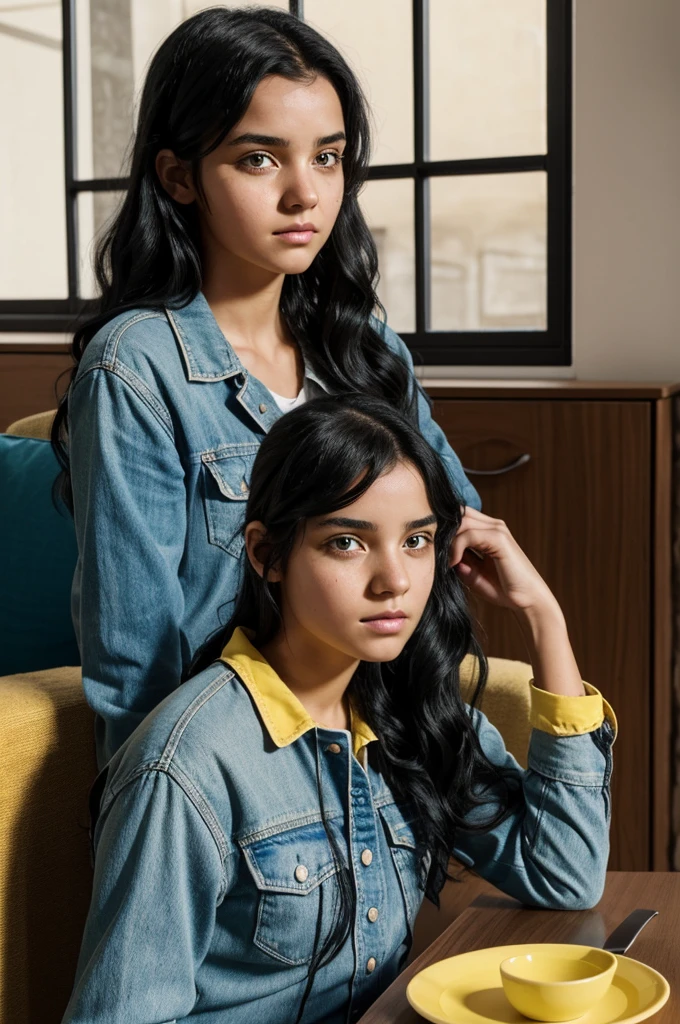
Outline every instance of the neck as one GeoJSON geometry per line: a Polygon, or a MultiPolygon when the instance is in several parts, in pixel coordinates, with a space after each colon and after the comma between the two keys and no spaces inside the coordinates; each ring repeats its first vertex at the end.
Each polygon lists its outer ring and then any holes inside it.
{"type": "Polygon", "coordinates": [[[261,653],[298,699],[315,722],[320,725],[336,729],[350,729],[349,705],[346,692],[359,662],[335,650],[331,650],[309,635],[300,636],[293,631],[280,630],[278,634],[262,648],[261,653]]]}
{"type": "Polygon", "coordinates": [[[255,349],[275,347],[288,340],[288,333],[280,311],[281,294],[285,275],[271,272],[239,259],[231,254],[223,252],[213,254],[206,253],[202,287],[203,293],[219,326],[232,343],[255,349]]]}

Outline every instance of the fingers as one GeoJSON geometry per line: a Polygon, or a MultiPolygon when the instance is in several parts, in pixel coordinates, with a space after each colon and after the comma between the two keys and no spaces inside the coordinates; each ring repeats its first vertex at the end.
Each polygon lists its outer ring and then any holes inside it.
{"type": "Polygon", "coordinates": [[[496,532],[492,529],[473,529],[469,528],[463,531],[459,531],[454,539],[450,550],[452,564],[458,564],[461,560],[466,549],[474,549],[479,556],[491,553],[492,549],[497,547],[496,532]]]}
{"type": "Polygon", "coordinates": [[[476,547],[471,538],[474,531],[496,531],[504,536],[511,537],[510,531],[503,520],[493,518],[472,508],[465,508],[461,522],[455,538],[465,538],[464,547],[476,547]]]}
{"type": "Polygon", "coordinates": [[[489,573],[489,563],[479,559],[468,549],[460,562],[456,565],[454,570],[459,579],[473,594],[493,603],[497,604],[501,603],[501,592],[493,570],[489,573]]]}
{"type": "Polygon", "coordinates": [[[481,570],[481,566],[483,561],[482,557],[473,552],[471,549],[467,549],[464,553],[461,559],[455,566],[457,572],[461,579],[467,582],[470,581],[478,575],[481,570]]]}
{"type": "Polygon", "coordinates": [[[463,515],[461,523],[461,527],[465,524],[473,524],[480,525],[484,524],[507,528],[503,520],[494,518],[466,505],[463,509],[463,515]]]}
{"type": "Polygon", "coordinates": [[[476,509],[471,506],[461,506],[461,510],[463,517],[468,516],[472,518],[483,519],[489,519],[490,517],[481,511],[476,509]]]}
{"type": "Polygon", "coordinates": [[[466,549],[472,549],[477,556],[490,555],[497,558],[508,551],[508,543],[511,539],[510,532],[506,525],[498,520],[485,516],[483,522],[479,520],[475,522],[463,523],[458,531],[451,548],[451,564],[456,566],[460,562],[466,549]]]}

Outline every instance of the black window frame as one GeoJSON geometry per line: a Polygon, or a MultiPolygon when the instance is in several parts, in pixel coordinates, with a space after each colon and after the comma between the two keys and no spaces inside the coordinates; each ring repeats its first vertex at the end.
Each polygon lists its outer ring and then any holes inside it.
{"type": "MultiPolygon", "coordinates": [[[[571,364],[571,268],[572,0],[545,0],[547,15],[547,154],[460,160],[429,161],[429,0],[412,0],[414,131],[414,160],[410,163],[370,166],[369,181],[408,179],[414,182],[415,267],[415,332],[399,332],[420,364],[499,366],[562,366],[571,364]],[[429,327],[431,261],[429,183],[433,177],[532,172],[547,173],[547,329],[435,331],[429,327]]],[[[66,231],[68,298],[60,300],[0,300],[0,332],[70,332],[78,315],[94,304],[78,297],[78,244],[77,204],[80,193],[123,191],[127,185],[126,177],[83,180],[76,177],[76,71],[75,0],[62,0],[66,231]]],[[[289,11],[298,17],[304,18],[304,0],[289,0],[289,11]]]]}

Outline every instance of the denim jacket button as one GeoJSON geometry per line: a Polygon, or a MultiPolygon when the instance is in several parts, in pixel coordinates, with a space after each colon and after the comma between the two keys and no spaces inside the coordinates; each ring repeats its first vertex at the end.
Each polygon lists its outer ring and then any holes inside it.
{"type": "Polygon", "coordinates": [[[378,919],[379,913],[378,909],[372,906],[367,913],[368,920],[373,923],[378,919]]]}
{"type": "Polygon", "coordinates": [[[242,480],[240,486],[241,492],[245,493],[248,490],[248,486],[245,480],[242,480]]]}
{"type": "Polygon", "coordinates": [[[326,748],[328,752],[335,754],[340,753],[342,749],[340,745],[336,743],[332,743],[326,748]]]}
{"type": "Polygon", "coordinates": [[[262,413],[266,413],[267,409],[268,408],[266,404],[262,403],[259,406],[259,411],[262,413]]]}
{"type": "Polygon", "coordinates": [[[295,872],[295,877],[297,881],[301,882],[305,882],[308,877],[308,868],[304,865],[301,864],[296,867],[295,872]]]}
{"type": "Polygon", "coordinates": [[[364,866],[368,866],[371,864],[373,857],[372,851],[368,849],[364,849],[361,854],[361,861],[364,866]]]}
{"type": "Polygon", "coordinates": [[[367,973],[372,973],[375,969],[377,965],[376,957],[370,957],[367,962],[366,969],[367,973]]]}

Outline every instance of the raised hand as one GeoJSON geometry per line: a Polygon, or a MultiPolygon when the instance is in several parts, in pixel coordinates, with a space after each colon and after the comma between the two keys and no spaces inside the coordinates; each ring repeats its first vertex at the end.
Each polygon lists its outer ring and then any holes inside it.
{"type": "Polygon", "coordinates": [[[466,508],[461,524],[451,548],[451,563],[461,579],[473,593],[493,604],[515,610],[526,610],[542,606],[553,607],[558,603],[545,582],[515,540],[504,522],[486,515],[472,508],[466,508]]]}
{"type": "Polygon", "coordinates": [[[472,593],[493,604],[512,610],[523,633],[534,672],[534,684],[553,693],[571,696],[582,696],[584,689],[569,640],[566,624],[558,602],[541,576],[516,542],[505,523],[466,507],[461,524],[451,547],[451,566],[472,593]]]}

